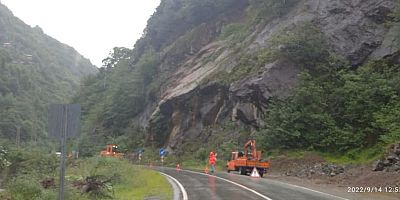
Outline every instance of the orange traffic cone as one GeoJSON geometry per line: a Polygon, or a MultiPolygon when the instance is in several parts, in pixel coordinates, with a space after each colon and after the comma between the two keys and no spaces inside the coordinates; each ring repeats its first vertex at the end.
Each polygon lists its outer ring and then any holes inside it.
{"type": "Polygon", "coordinates": [[[208,166],[206,166],[204,170],[204,173],[208,174],[209,172],[208,166]]]}
{"type": "Polygon", "coordinates": [[[181,170],[179,162],[176,166],[176,171],[179,172],[181,170]]]}
{"type": "Polygon", "coordinates": [[[257,169],[255,168],[257,167],[254,167],[252,172],[250,176],[256,178],[260,178],[260,174],[259,174],[257,169]]]}

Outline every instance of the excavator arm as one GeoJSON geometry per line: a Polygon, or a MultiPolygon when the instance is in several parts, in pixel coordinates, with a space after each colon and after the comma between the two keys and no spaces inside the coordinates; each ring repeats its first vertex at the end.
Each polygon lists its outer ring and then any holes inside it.
{"type": "Polygon", "coordinates": [[[257,154],[256,145],[256,141],[254,140],[249,140],[249,141],[245,143],[244,148],[244,152],[245,156],[249,157],[248,156],[248,148],[251,147],[252,153],[252,157],[257,159],[258,158],[257,154]]]}

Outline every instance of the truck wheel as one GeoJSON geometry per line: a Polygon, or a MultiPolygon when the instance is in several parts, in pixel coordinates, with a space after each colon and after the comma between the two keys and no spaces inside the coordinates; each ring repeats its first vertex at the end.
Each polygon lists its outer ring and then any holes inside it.
{"type": "Polygon", "coordinates": [[[239,171],[240,169],[240,174],[242,175],[246,175],[246,169],[244,167],[240,167],[239,171]]]}
{"type": "Polygon", "coordinates": [[[227,169],[227,173],[230,173],[230,171],[231,170],[227,169]]]}

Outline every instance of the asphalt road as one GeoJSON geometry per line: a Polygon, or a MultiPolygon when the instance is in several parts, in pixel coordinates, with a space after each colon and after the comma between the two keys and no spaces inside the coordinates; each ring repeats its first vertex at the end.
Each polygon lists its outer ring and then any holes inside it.
{"type": "Polygon", "coordinates": [[[242,199],[251,200],[332,200],[343,200],[346,198],[343,198],[301,187],[263,178],[254,178],[247,176],[240,175],[232,173],[216,173],[215,176],[202,173],[183,170],[179,171],[169,168],[158,168],[159,171],[172,177],[178,181],[187,193],[187,199],[190,200],[244,200],[242,199]]]}

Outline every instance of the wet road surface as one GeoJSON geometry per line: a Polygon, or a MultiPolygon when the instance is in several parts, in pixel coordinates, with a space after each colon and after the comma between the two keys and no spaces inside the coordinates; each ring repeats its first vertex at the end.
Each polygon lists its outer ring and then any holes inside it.
{"type": "Polygon", "coordinates": [[[346,199],[305,188],[287,184],[278,181],[270,180],[266,178],[253,178],[248,176],[244,176],[231,173],[216,173],[215,176],[202,173],[183,170],[177,171],[175,169],[167,168],[158,168],[158,170],[173,177],[180,182],[186,191],[189,200],[244,200],[242,199],[251,200],[260,200],[258,199],[266,200],[324,200],[344,200],[346,199]]]}

